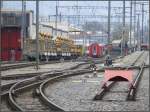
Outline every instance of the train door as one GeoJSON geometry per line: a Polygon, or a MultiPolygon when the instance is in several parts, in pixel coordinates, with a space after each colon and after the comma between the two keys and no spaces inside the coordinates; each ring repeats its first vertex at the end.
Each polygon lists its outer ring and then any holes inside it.
{"type": "Polygon", "coordinates": [[[92,52],[93,56],[96,56],[97,52],[96,53],[97,49],[95,45],[93,45],[93,51],[92,49],[93,53],[92,52]]]}
{"type": "Polygon", "coordinates": [[[105,53],[105,47],[103,45],[102,50],[103,53],[102,54],[104,57],[105,53]]]}

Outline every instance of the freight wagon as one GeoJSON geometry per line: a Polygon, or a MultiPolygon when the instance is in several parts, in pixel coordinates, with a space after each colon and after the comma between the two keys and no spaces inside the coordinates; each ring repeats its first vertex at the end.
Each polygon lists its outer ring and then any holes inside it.
{"type": "MultiPolygon", "coordinates": [[[[56,37],[56,39],[53,39],[53,37],[45,33],[40,33],[39,44],[39,58],[41,61],[50,60],[58,60],[62,58],[65,59],[74,59],[82,55],[81,54],[82,47],[80,46],[75,45],[73,41],[69,39],[63,38],[59,36],[60,37],[56,37]]],[[[36,40],[34,39],[30,39],[26,40],[26,46],[29,46],[26,49],[25,53],[26,55],[26,59],[32,61],[36,59],[36,40]]]]}

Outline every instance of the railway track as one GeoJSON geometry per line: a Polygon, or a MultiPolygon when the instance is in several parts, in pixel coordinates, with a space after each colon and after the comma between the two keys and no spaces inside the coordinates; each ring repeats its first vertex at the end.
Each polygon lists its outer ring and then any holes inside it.
{"type": "Polygon", "coordinates": [[[85,69],[89,68],[89,64],[87,63],[81,63],[79,64],[74,66],[69,68],[70,69],[64,69],[63,71],[61,70],[56,70],[44,72],[34,73],[22,74],[10,75],[2,76],[1,78],[3,82],[3,80],[11,83],[3,84],[1,85],[2,91],[5,89],[7,89],[14,84],[20,80],[21,80],[25,79],[39,76],[43,74],[53,73],[58,72],[63,72],[67,70],[81,69],[85,69]]]}
{"type": "MultiPolygon", "coordinates": [[[[10,69],[14,69],[28,67],[33,66],[37,63],[33,62],[19,62],[15,63],[2,63],[2,65],[0,69],[2,71],[9,70],[10,69]]],[[[61,63],[61,60],[56,60],[56,61],[42,62],[38,65],[41,65],[48,64],[61,63]]],[[[82,60],[84,59],[80,59],[75,61],[87,62],[89,59],[86,59],[82,60]]],[[[104,59],[104,57],[100,57],[102,58],[96,59],[98,58],[93,59],[98,62],[99,59],[105,60],[104,59]]],[[[73,60],[71,60],[64,60],[64,62],[69,62],[73,60]]],[[[113,57],[117,56],[115,55],[117,54],[112,54],[113,57]]],[[[117,57],[120,58],[122,57],[117,57]]]]}
{"type": "MultiPolygon", "coordinates": [[[[57,72],[63,72],[60,70],[53,70],[55,71],[50,71],[44,72],[34,73],[22,74],[10,75],[2,76],[1,79],[2,79],[1,82],[2,82],[1,87],[1,92],[2,90],[1,95],[4,95],[6,92],[7,94],[7,92],[10,88],[10,87],[19,81],[29,78],[39,76],[43,74],[45,74],[57,72]]],[[[71,70],[81,68],[81,69],[83,68],[87,69],[85,68],[90,68],[88,66],[90,65],[87,63],[81,63],[72,67],[70,67],[71,70]]],[[[62,71],[68,70],[70,69],[65,69],[62,71]]]]}
{"type": "Polygon", "coordinates": [[[84,75],[82,74],[93,72],[89,70],[85,70],[87,71],[84,70],[82,71],[78,71],[71,73],[64,74],[60,76],[49,79],[42,83],[39,88],[38,93],[40,97],[41,101],[43,101],[43,105],[44,104],[48,106],[53,110],[58,111],[64,111],[61,107],[54,103],[50,100],[49,99],[46,95],[45,96],[44,90],[48,83],[52,83],[60,79],[73,76],[78,75],[82,75],[80,74],[84,75]]]}
{"type": "MultiPolygon", "coordinates": [[[[40,102],[45,100],[41,100],[41,94],[42,90],[40,84],[44,83],[47,78],[54,80],[64,77],[72,76],[74,75],[78,75],[86,73],[93,72],[90,70],[86,68],[89,68],[89,64],[87,63],[83,63],[68,69],[66,69],[62,71],[56,71],[49,73],[47,73],[40,75],[25,79],[14,84],[13,83],[13,87],[11,84],[11,88],[7,87],[8,89],[4,91],[1,95],[1,96],[5,96],[4,100],[3,98],[3,103],[6,97],[7,97],[9,102],[8,103],[11,108],[11,109],[21,111],[30,111],[39,110],[44,111],[54,109],[55,111],[55,107],[52,106],[42,105],[47,103],[43,103],[43,104],[40,102]],[[25,97],[29,97],[27,99],[32,99],[32,104],[31,104],[30,103],[28,107],[27,103],[29,103],[29,101],[27,101],[25,97]],[[21,101],[22,102],[24,103],[22,105],[21,101]],[[22,97],[21,99],[20,101],[20,97],[22,97]],[[35,89],[38,88],[39,86],[39,89],[35,89]],[[35,96],[37,97],[32,97],[35,96]],[[24,100],[26,101],[22,101],[23,100],[24,100]],[[32,107],[30,106],[31,105],[32,105],[32,107]]],[[[101,60],[102,63],[105,60],[101,60]]],[[[98,64],[100,62],[99,60],[98,64]]],[[[103,67],[102,70],[104,70],[103,67]]]]}
{"type": "MultiPolygon", "coordinates": [[[[130,87],[127,93],[126,101],[127,100],[135,100],[135,96],[137,91],[138,85],[140,81],[143,71],[146,66],[145,67],[145,63],[143,60],[142,63],[141,62],[140,67],[135,66],[136,63],[138,63],[138,61],[143,55],[144,57],[144,53],[140,53],[142,54],[137,57],[139,58],[136,58],[132,64],[130,64],[131,67],[136,68],[140,69],[133,82],[133,87],[130,87]]],[[[114,82],[110,82],[107,86],[105,89],[105,87],[100,90],[96,95],[94,98],[94,100],[103,100],[103,98],[107,93],[108,95],[110,90],[112,90],[110,89],[114,87],[115,88],[117,82],[113,81],[114,82]]],[[[124,69],[128,69],[130,68],[126,68],[124,69]]],[[[125,90],[124,94],[126,92],[125,90]]]]}
{"type": "MultiPolygon", "coordinates": [[[[88,68],[89,64],[87,63],[82,63],[80,64],[79,64],[75,66],[70,68],[71,69],[66,69],[62,71],[54,71],[49,73],[41,74],[40,75],[25,79],[20,81],[16,83],[11,83],[7,85],[6,84],[3,88],[3,91],[1,95],[4,99],[3,98],[3,102],[7,96],[8,97],[9,101],[8,103],[10,107],[14,107],[11,109],[15,110],[24,111],[17,103],[15,99],[16,99],[17,94],[24,93],[26,90],[28,93],[28,89],[29,91],[34,91],[33,88],[35,88],[46,79],[52,77],[54,77],[60,75],[64,73],[69,73],[73,71],[73,69],[75,73],[78,69],[84,69],[88,68]],[[5,98],[3,97],[5,96],[5,98]]],[[[46,108],[45,110],[43,105],[42,107],[41,105],[42,110],[40,111],[46,110],[48,109],[46,108]]],[[[35,101],[38,102],[38,108],[41,103],[39,101],[35,101]]],[[[30,111],[32,110],[29,109],[25,109],[30,111]]],[[[31,93],[30,95],[32,96],[32,92],[31,93]]],[[[35,107],[34,109],[36,109],[35,107]]],[[[40,110],[40,108],[38,109],[40,110]]]]}
{"type": "Polygon", "coordinates": [[[4,99],[7,105],[8,103],[10,108],[11,106],[11,109],[17,111],[15,110],[23,111],[23,109],[21,109],[21,108],[17,103],[15,99],[16,99],[16,95],[17,96],[24,92],[29,90],[30,89],[37,87],[42,81],[43,80],[48,77],[52,77],[52,75],[56,75],[62,74],[58,72],[56,73],[55,71],[55,74],[54,73],[48,74],[44,74],[40,76],[36,76],[31,78],[25,79],[16,83],[12,86],[7,91],[3,91],[2,98],[4,98],[3,101],[4,103],[4,99]],[[7,98],[9,102],[6,102],[6,100],[7,98]]]}
{"type": "MultiPolygon", "coordinates": [[[[80,70],[82,69],[77,67],[77,69],[71,70],[65,70],[61,72],[54,73],[48,74],[43,74],[43,75],[30,78],[26,79],[16,83],[9,89],[2,94],[2,96],[6,96],[5,97],[9,94],[8,99],[9,99],[8,101],[10,102],[8,102],[10,106],[13,110],[23,111],[27,110],[25,111],[32,111],[37,109],[42,111],[50,110],[51,108],[42,104],[40,103],[42,102],[40,102],[38,97],[34,97],[34,98],[32,97],[36,95],[40,96],[36,90],[36,94],[35,92],[36,88],[46,79],[51,77],[55,77],[52,79],[57,79],[59,76],[60,74],[60,77],[70,76],[83,74],[84,73],[93,72],[90,70],[86,69],[80,70]],[[28,103],[30,105],[28,101],[23,101],[23,99],[25,100],[25,97],[29,97],[26,99],[32,99],[32,107],[30,106],[28,107],[26,104],[28,103]],[[22,100],[20,100],[20,96],[22,96],[22,100]],[[24,102],[23,104],[19,104],[22,102],[24,102]]],[[[86,66],[85,66],[86,68],[88,67],[86,66]]]]}
{"type": "MultiPolygon", "coordinates": [[[[45,111],[43,110],[48,110],[48,107],[46,106],[42,106],[44,105],[39,102],[41,101],[38,101],[38,97],[33,98],[32,95],[34,94],[35,95],[35,92],[34,92],[39,85],[40,84],[46,79],[51,77],[55,77],[54,79],[59,77],[60,74],[60,78],[62,74],[68,74],[68,72],[70,76],[70,73],[75,75],[84,74],[82,73],[93,72],[89,70],[75,70],[73,71],[69,70],[71,71],[60,72],[53,74],[55,73],[51,74],[46,74],[39,77],[33,77],[29,79],[26,79],[15,84],[11,87],[7,93],[5,91],[5,94],[9,94],[8,99],[9,99],[9,103],[14,110],[23,111],[32,111],[37,109],[38,107],[38,110],[45,111]],[[28,107],[29,106],[24,107],[25,105],[21,105],[20,102],[20,94],[22,94],[23,92],[23,96],[25,95],[26,96],[31,98],[32,97],[32,101],[36,100],[37,101],[33,103],[35,103],[32,107],[32,109],[28,107]],[[42,108],[39,108],[39,106],[40,104],[41,105],[40,107],[42,108]],[[30,95],[28,95],[29,94],[30,92],[30,95]],[[27,91],[27,94],[26,93],[27,91]]],[[[24,100],[25,100],[25,97],[24,97],[21,99],[24,100]]],[[[36,92],[37,95],[39,93],[37,92],[36,92]]],[[[27,103],[29,103],[28,100],[27,103]]],[[[50,107],[49,110],[51,109],[50,107]]]]}
{"type": "MultiPolygon", "coordinates": [[[[39,95],[40,99],[43,103],[44,104],[50,108],[51,109],[55,111],[64,111],[61,107],[54,103],[50,100],[49,101],[49,97],[48,99],[44,92],[45,87],[50,83],[54,83],[54,82],[59,80],[60,79],[69,77],[77,75],[83,75],[83,74],[92,72],[94,71],[88,70],[80,70],[78,71],[77,71],[65,73],[59,76],[52,78],[51,78],[47,80],[42,83],[41,84],[39,88],[40,89],[36,89],[36,93],[39,95]]],[[[98,71],[104,71],[104,68],[101,68],[103,69],[98,71]]]]}
{"type": "MultiPolygon", "coordinates": [[[[13,64],[2,64],[1,69],[1,71],[3,71],[11,69],[23,68],[26,67],[35,66],[36,63],[34,62],[29,62],[19,63],[20,62],[13,64]]],[[[43,62],[39,63],[39,65],[49,64],[60,63],[62,62],[58,60],[59,61],[55,61],[43,62]]],[[[66,60],[63,62],[69,62],[72,60],[66,60]]]]}
{"type": "MultiPolygon", "coordinates": [[[[2,82],[4,80],[8,81],[6,80],[10,81],[8,80],[13,80],[22,79],[29,78],[39,75],[46,73],[48,73],[56,71],[63,71],[61,70],[51,70],[53,71],[49,70],[51,71],[40,72],[26,73],[17,74],[11,75],[7,75],[1,76],[2,82]]],[[[84,63],[80,63],[74,66],[69,68],[69,69],[73,70],[74,69],[80,68],[81,70],[82,68],[89,69],[89,63],[87,62],[82,62],[84,63]]],[[[100,59],[98,60],[96,59],[95,63],[97,64],[105,62],[104,61],[104,56],[103,59],[102,57],[100,61],[100,59]]],[[[113,58],[113,60],[120,58],[121,57],[116,57],[118,58],[113,58]]],[[[68,69],[63,69],[66,70],[68,69]]]]}
{"type": "Polygon", "coordinates": [[[135,88],[130,88],[126,99],[129,100],[135,100],[135,98],[138,86],[142,76],[142,74],[144,70],[144,64],[146,63],[143,63],[139,72],[136,77],[135,82],[134,80],[133,87],[135,88]]]}
{"type": "MultiPolygon", "coordinates": [[[[50,71],[42,72],[38,72],[28,73],[18,74],[10,75],[6,75],[1,77],[3,81],[4,80],[7,80],[20,79],[28,78],[39,75],[46,73],[47,73],[55,71],[62,71],[60,70],[48,70],[50,71]]],[[[70,69],[75,69],[85,65],[88,65],[88,63],[84,62],[82,63],[80,63],[74,66],[69,68],[70,69]]],[[[68,69],[63,69],[66,70],[68,69]]]]}

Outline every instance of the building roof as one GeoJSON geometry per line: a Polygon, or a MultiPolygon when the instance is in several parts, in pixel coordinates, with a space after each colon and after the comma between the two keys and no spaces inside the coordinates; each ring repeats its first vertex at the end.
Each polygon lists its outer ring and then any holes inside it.
{"type": "MultiPolygon", "coordinates": [[[[3,12],[10,13],[10,12],[21,13],[22,11],[23,10],[11,9],[1,9],[2,14],[3,12]]],[[[31,10],[26,10],[27,13],[33,13],[33,11],[31,10]]]]}
{"type": "Polygon", "coordinates": [[[121,39],[117,40],[113,40],[112,43],[115,44],[121,43],[121,39]]]}

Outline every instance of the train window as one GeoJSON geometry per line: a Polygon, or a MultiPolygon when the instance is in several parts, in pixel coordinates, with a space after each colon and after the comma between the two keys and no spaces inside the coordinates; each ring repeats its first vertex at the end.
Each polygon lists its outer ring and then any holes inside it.
{"type": "Polygon", "coordinates": [[[96,47],[95,45],[93,50],[94,50],[95,53],[96,51],[96,47]]]}
{"type": "Polygon", "coordinates": [[[94,45],[94,51],[96,51],[96,47],[94,45]]]}

